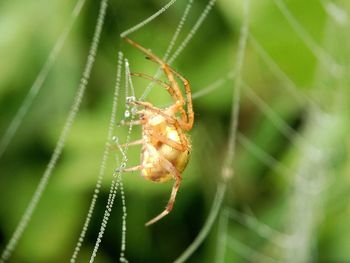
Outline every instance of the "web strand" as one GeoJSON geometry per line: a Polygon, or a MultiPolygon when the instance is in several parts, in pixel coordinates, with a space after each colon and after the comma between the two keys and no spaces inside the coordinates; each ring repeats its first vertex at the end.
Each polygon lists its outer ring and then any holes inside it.
{"type": "Polygon", "coordinates": [[[282,0],[274,0],[274,2],[278,8],[299,36],[304,42],[309,49],[314,55],[322,64],[324,67],[328,69],[330,73],[336,76],[342,73],[344,69],[321,47],[317,44],[294,17],[285,4],[282,0]]]}
{"type": "MultiPolygon", "coordinates": [[[[189,12],[192,6],[193,0],[189,0],[189,1],[182,16],[174,34],[162,59],[162,60],[166,62],[171,52],[180,33],[187,18],[189,12]]],[[[140,96],[140,100],[144,100],[146,98],[153,87],[155,83],[156,82],[151,82],[146,88],[141,97],[140,96]]],[[[162,72],[161,67],[158,67],[158,68],[153,78],[158,79],[162,72]]]]}
{"type": "MultiPolygon", "coordinates": [[[[113,139],[114,143],[122,155],[122,160],[120,165],[113,174],[113,178],[106,207],[100,228],[96,242],[89,262],[91,263],[95,261],[99,247],[106,229],[110,216],[118,188],[119,186],[121,193],[122,207],[123,211],[122,222],[122,230],[120,258],[120,262],[128,262],[125,256],[126,244],[126,204],[124,191],[122,179],[121,174],[122,169],[125,168],[128,161],[127,155],[128,147],[126,147],[124,151],[119,142],[118,138],[114,136],[113,139]]],[[[128,60],[125,58],[124,62],[125,66],[125,102],[127,107],[129,104],[129,89],[131,89],[131,94],[135,96],[135,93],[130,75],[130,72],[128,60]]],[[[128,126],[128,132],[125,144],[126,146],[130,141],[131,135],[133,127],[132,122],[134,115],[130,113],[128,106],[125,112],[129,112],[125,117],[131,116],[131,120],[128,126]]]]}
{"type": "Polygon", "coordinates": [[[193,93],[192,98],[193,100],[209,94],[215,91],[221,87],[229,81],[234,79],[235,77],[235,72],[233,71],[231,71],[227,73],[226,76],[219,78],[207,86],[197,92],[193,93]]]}
{"type": "Polygon", "coordinates": [[[74,122],[75,118],[77,114],[86,89],[91,72],[94,62],[104,21],[107,4],[107,0],[102,0],[101,3],[94,34],[87,61],[81,80],[70,111],[52,156],[48,165],[40,181],[30,202],[25,211],[10,240],[2,254],[0,262],[4,262],[8,260],[12,254],[22,236],[24,231],[27,227],[29,222],[36,207],[39,202],[59,158],[64,147],[66,139],[74,122]]]}
{"type": "MultiPolygon", "coordinates": [[[[98,235],[89,263],[93,263],[97,255],[98,250],[107,226],[113,206],[115,198],[118,188],[121,184],[121,169],[125,168],[128,160],[126,155],[127,151],[127,147],[124,152],[118,141],[115,139],[115,143],[122,154],[123,158],[121,163],[119,167],[113,174],[113,178],[110,189],[107,203],[106,207],[98,235]]],[[[124,260],[121,262],[127,262],[124,254],[125,248],[125,244],[126,236],[125,238],[126,228],[126,213],[125,198],[122,194],[123,213],[122,238],[122,248],[120,258],[124,260]]],[[[129,130],[126,142],[127,144],[130,140],[130,136],[132,129],[131,123],[129,126],[129,130]]]]}
{"type": "Polygon", "coordinates": [[[284,85],[283,86],[289,93],[293,95],[299,106],[304,106],[306,102],[315,107],[316,107],[317,103],[312,99],[308,96],[298,91],[297,85],[286,75],[273,59],[268,53],[261,45],[251,33],[249,37],[250,42],[254,48],[265,62],[275,76],[281,80],[284,85]]]}
{"type": "MultiPolygon", "coordinates": [[[[217,0],[210,0],[199,17],[187,36],[180,44],[168,61],[168,64],[171,65],[181,53],[185,48],[196,33],[210,12],[216,1],[217,0]]],[[[140,100],[144,100],[146,98],[153,87],[154,83],[150,83],[148,87],[145,90],[140,98],[140,100]]],[[[162,72],[158,69],[157,73],[155,74],[154,78],[158,78],[162,72]]],[[[181,20],[180,23],[178,27],[179,28],[181,24],[181,20]]],[[[192,3],[190,2],[187,4],[189,5],[192,3]]],[[[186,13],[185,12],[183,17],[184,17],[186,13]]]]}
{"type": "MultiPolygon", "coordinates": [[[[311,262],[317,260],[317,255],[314,255],[316,223],[323,207],[321,194],[327,185],[326,173],[329,160],[329,132],[337,127],[335,118],[315,107],[308,105],[308,117],[305,121],[304,130],[303,134],[298,133],[283,124],[279,130],[294,137],[298,137],[298,151],[294,153],[297,157],[292,170],[283,166],[284,165],[248,140],[243,134],[238,133],[238,141],[247,149],[274,170],[277,165],[279,173],[288,173],[290,178],[292,179],[291,184],[292,192],[289,198],[291,205],[288,217],[288,223],[287,227],[291,235],[288,235],[276,230],[261,222],[255,217],[238,211],[233,209],[225,209],[222,213],[222,217],[227,217],[238,222],[274,244],[282,254],[278,260],[276,256],[268,256],[235,239],[232,234],[227,234],[227,219],[221,219],[225,226],[219,226],[218,244],[230,248],[248,261],[253,262],[259,261],[268,262],[311,262]],[[226,240],[222,243],[220,240],[226,240]]],[[[267,103],[261,104],[262,100],[255,93],[250,95],[257,103],[260,110],[270,118],[273,111],[267,103]]],[[[315,87],[323,80],[322,74],[315,74],[315,87]]],[[[278,122],[284,121],[276,115],[273,122],[279,126],[278,122]]],[[[226,250],[218,245],[218,255],[226,250]]],[[[319,68],[324,68],[322,61],[319,61],[319,68]]],[[[328,72],[330,78],[335,78],[333,74],[328,72]]],[[[326,38],[331,38],[330,34],[326,32],[326,38]]],[[[223,262],[223,257],[221,254],[221,260],[217,262],[223,262]]],[[[270,251],[276,251],[272,247],[270,251]]]]}
{"type": "Polygon", "coordinates": [[[142,21],[136,25],[126,30],[119,35],[123,38],[136,31],[143,27],[160,15],[165,12],[168,8],[176,2],[176,0],[171,0],[163,7],[155,13],[146,19],[142,21]]]}
{"type": "Polygon", "coordinates": [[[262,262],[271,263],[280,263],[280,261],[274,258],[265,255],[240,242],[234,238],[230,236],[228,236],[227,241],[227,246],[231,249],[235,251],[249,262],[257,262],[258,260],[262,262]]]}
{"type": "MultiPolygon", "coordinates": [[[[275,170],[280,174],[285,175],[289,175],[294,174],[291,170],[280,162],[275,158],[263,150],[257,145],[255,144],[245,136],[241,133],[238,133],[238,134],[237,138],[239,143],[250,153],[256,158],[264,164],[269,167],[273,170],[275,170]]],[[[287,177],[282,177],[285,178],[287,177]]]]}
{"type": "Polygon", "coordinates": [[[187,5],[186,6],[185,11],[184,11],[179,23],[173,36],[170,42],[163,58],[163,61],[167,61],[167,60],[170,55],[178,37],[180,33],[181,32],[187,18],[190,10],[192,6],[193,2],[193,0],[189,0],[187,5]]]}
{"type": "Polygon", "coordinates": [[[111,116],[108,129],[107,139],[105,145],[104,153],[103,154],[98,177],[94,191],[93,197],[89,208],[88,213],[85,219],[84,225],[82,230],[70,261],[72,263],[76,262],[77,257],[83,242],[93,214],[95,206],[105,174],[106,165],[109,154],[113,140],[112,140],[114,128],[115,126],[116,114],[118,106],[118,100],[120,88],[120,84],[122,68],[123,53],[119,51],[118,56],[118,62],[115,87],[112,107],[111,116]]]}
{"type": "Polygon", "coordinates": [[[229,208],[226,208],[224,211],[225,216],[230,219],[232,219],[238,222],[248,228],[255,231],[258,235],[273,243],[275,245],[281,247],[289,247],[291,243],[292,236],[286,234],[276,230],[272,228],[266,224],[262,223],[254,216],[242,213],[237,210],[229,208]]]}
{"type": "MultiPolygon", "coordinates": [[[[162,59],[163,61],[167,61],[167,60],[180,33],[187,18],[189,12],[192,6],[193,0],[189,0],[189,1],[183,14],[178,25],[174,34],[162,59]]],[[[148,95],[151,90],[155,84],[155,82],[150,82],[149,85],[148,85],[140,98],[140,100],[144,100],[148,95]]],[[[158,80],[162,72],[161,66],[160,68],[159,66],[153,78],[158,80]]]]}
{"type": "Polygon", "coordinates": [[[233,100],[231,116],[231,129],[227,151],[221,174],[220,182],[218,185],[216,195],[208,217],[198,235],[195,239],[188,247],[175,261],[175,263],[179,263],[184,262],[195,252],[205,239],[209,233],[216,219],[221,207],[226,191],[226,183],[233,175],[232,165],[234,153],[238,119],[240,88],[240,76],[242,67],[249,28],[249,15],[250,1],[248,0],[244,2],[243,21],[240,33],[239,44],[236,61],[235,70],[237,75],[233,95],[233,100]]]}
{"type": "Polygon", "coordinates": [[[268,117],[275,127],[279,129],[291,142],[293,142],[295,137],[299,136],[296,131],[292,129],[289,125],[278,116],[269,105],[260,98],[246,82],[243,82],[244,91],[246,95],[261,111],[264,115],[268,117]]]}
{"type": "Polygon", "coordinates": [[[228,230],[228,217],[224,215],[224,211],[221,211],[218,226],[218,234],[217,239],[216,250],[215,263],[224,263],[225,261],[225,254],[227,243],[227,234],[226,234],[228,230]]]}
{"type": "Polygon", "coordinates": [[[17,112],[3,136],[0,141],[0,159],[2,157],[21,124],[29,109],[35,99],[41,88],[49,72],[56,60],[71,30],[80,13],[81,10],[84,5],[86,0],[78,0],[68,21],[61,34],[58,38],[45,63],[41,69],[30,89],[17,112]]]}
{"type": "Polygon", "coordinates": [[[236,136],[238,124],[239,108],[240,104],[241,88],[242,83],[241,74],[248,34],[249,34],[249,1],[245,1],[244,8],[244,12],[243,16],[244,18],[241,30],[240,39],[239,39],[237,56],[235,69],[236,77],[234,83],[234,90],[232,99],[231,122],[228,142],[227,153],[223,165],[222,171],[221,173],[223,182],[232,178],[233,174],[233,161],[235,149],[236,136]]]}

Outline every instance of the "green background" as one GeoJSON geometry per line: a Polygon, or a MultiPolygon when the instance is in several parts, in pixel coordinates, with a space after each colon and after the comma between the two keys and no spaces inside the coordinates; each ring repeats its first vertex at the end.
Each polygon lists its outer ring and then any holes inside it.
{"type": "MultiPolygon", "coordinates": [[[[350,195],[349,82],[349,3],[345,1],[283,0],[300,27],[297,32],[272,0],[251,1],[250,16],[250,30],[241,77],[268,106],[268,110],[257,103],[246,88],[242,87],[239,118],[239,133],[235,158],[235,176],[228,184],[224,206],[235,211],[236,217],[229,219],[227,229],[221,233],[216,222],[210,235],[188,262],[215,262],[218,246],[225,252],[224,262],[287,262],[298,262],[304,255],[311,262],[350,262],[350,214],[349,199],[350,195]],[[276,68],[270,66],[255,46],[251,35],[275,61],[276,68]],[[260,233],[261,222],[278,231],[266,238],[260,233]],[[290,82],[276,74],[280,70],[296,85],[289,92],[290,82]],[[341,69],[332,74],[333,63],[341,69]],[[289,236],[280,241],[280,232],[289,236]],[[241,217],[237,210],[251,217],[241,217]],[[327,54],[326,59],[314,55],[327,54]]],[[[133,1],[110,1],[95,63],[83,102],[61,157],[30,223],[10,262],[67,262],[71,256],[83,225],[96,182],[106,139],[116,73],[118,51],[122,50],[130,62],[131,71],[154,74],[156,66],[135,49],[122,41],[118,35],[164,6],[164,1],[133,1]]],[[[153,226],[145,228],[144,223],[162,210],[170,196],[171,184],[156,184],[145,180],[136,173],[123,174],[127,208],[126,257],[132,262],[171,262],[193,241],[207,217],[214,197],[227,147],[234,81],[228,80],[219,88],[194,100],[195,124],[190,134],[193,150],[189,165],[183,173],[183,181],[172,213],[153,226]]],[[[80,80],[93,34],[99,6],[98,1],[87,1],[43,86],[5,154],[0,160],[0,249],[4,248],[29,201],[46,167],[61,131],[80,80]]],[[[74,1],[5,1],[0,2],[0,132],[4,133],[66,24],[74,5],[74,1]]],[[[194,94],[219,79],[223,78],[235,67],[240,28],[242,24],[242,0],[218,0],[196,35],[172,66],[189,80],[194,94]]],[[[162,57],[188,2],[178,0],[170,9],[146,26],[129,36],[162,57]]],[[[119,193],[95,262],[114,262],[119,258],[122,212],[119,193]]],[[[87,262],[93,250],[106,203],[115,162],[113,154],[109,160],[100,196],[78,262],[87,262]]],[[[186,37],[207,3],[200,0],[194,2],[176,46],[186,37]]],[[[169,95],[156,86],[146,100],[160,107],[171,103],[169,95]]],[[[128,167],[140,162],[140,147],[129,148],[128,167]]],[[[134,78],[136,97],[141,95],[149,82],[134,78]]],[[[117,122],[123,118],[125,91],[121,88],[117,122]]],[[[128,128],[119,127],[114,134],[124,141],[128,128]]],[[[141,138],[141,129],[135,127],[131,139],[141,138]]],[[[228,210],[222,210],[221,219],[225,219],[228,210]]]]}

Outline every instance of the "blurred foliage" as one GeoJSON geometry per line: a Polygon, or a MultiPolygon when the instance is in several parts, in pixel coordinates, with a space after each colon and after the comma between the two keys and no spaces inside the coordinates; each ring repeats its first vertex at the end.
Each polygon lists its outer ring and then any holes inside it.
{"type": "MultiPolygon", "coordinates": [[[[317,105],[316,109],[302,99],[302,103],[288,92],[286,81],[279,79],[248,39],[242,78],[271,109],[278,119],[287,123],[296,133],[292,136],[285,136],[281,130],[247,94],[243,87],[240,111],[239,133],[287,168],[288,173],[283,173],[274,166],[268,166],[240,143],[237,147],[235,178],[229,185],[225,206],[250,214],[271,227],[295,236],[313,262],[350,262],[349,208],[350,186],[349,92],[349,21],[340,24],[339,15],[350,15],[349,1],[311,0],[283,0],[298,22],[316,43],[324,48],[342,67],[340,74],[330,74],[329,67],[319,61],[276,6],[273,1],[251,1],[250,24],[251,34],[284,72],[296,85],[298,98],[312,97],[317,105]],[[302,237],[308,231],[306,242],[302,237]]],[[[119,33],[157,11],[166,2],[161,0],[133,1],[110,1],[96,61],[82,106],[56,169],[11,262],[65,262],[70,258],[83,224],[92,195],[98,173],[107,134],[117,65],[117,53],[120,48],[129,60],[132,71],[152,74],[157,68],[139,52],[121,41],[119,33]]],[[[189,166],[183,174],[184,179],[173,212],[154,226],[145,228],[144,223],[163,209],[171,190],[171,184],[156,184],[146,181],[136,173],[123,175],[127,206],[127,258],[132,262],[171,262],[191,243],[206,219],[215,191],[226,146],[232,100],[233,81],[227,81],[222,87],[194,101],[195,126],[191,134],[193,152],[189,166]]],[[[50,72],[39,94],[7,151],[0,161],[0,247],[3,248],[13,232],[50,158],[68,112],[83,69],[96,20],[99,1],[87,1],[54,66],[50,72]]],[[[12,119],[61,32],[74,6],[74,1],[5,1],[0,2],[0,129],[2,135],[12,119]]],[[[242,15],[242,0],[219,0],[192,41],[172,66],[189,79],[194,93],[204,88],[233,69],[242,15]]],[[[235,220],[230,220],[226,233],[218,233],[217,226],[204,244],[193,256],[189,262],[214,262],[217,237],[229,236],[225,250],[225,262],[264,262],[265,258],[253,253],[244,256],[239,242],[268,257],[284,258],[299,252],[298,247],[279,248],[259,236],[257,228],[250,230],[235,220]]],[[[168,11],[130,37],[160,56],[164,53],[188,1],[178,1],[168,11]]],[[[120,199],[118,195],[96,262],[113,262],[119,257],[122,213],[120,199]]],[[[78,261],[86,263],[91,255],[105,206],[115,163],[111,157],[104,182],[101,195],[78,261]]],[[[194,2],[178,43],[186,36],[207,2],[202,0],[194,2]]],[[[170,103],[169,95],[155,86],[147,100],[160,106],[170,103]]],[[[129,166],[139,163],[140,148],[129,149],[129,166]]],[[[135,91],[139,97],[148,83],[135,78],[135,91]]],[[[125,138],[127,130],[118,128],[116,136],[125,138]]],[[[117,122],[123,117],[124,108],[121,100],[117,122]]],[[[136,128],[132,134],[133,140],[140,137],[140,129],[136,128]]],[[[125,95],[122,89],[120,99],[125,95]]]]}

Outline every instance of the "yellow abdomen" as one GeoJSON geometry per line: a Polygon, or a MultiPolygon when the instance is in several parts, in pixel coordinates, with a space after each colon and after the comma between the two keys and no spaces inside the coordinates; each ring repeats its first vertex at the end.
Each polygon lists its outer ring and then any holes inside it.
{"type": "MultiPolygon", "coordinates": [[[[164,143],[157,141],[152,141],[152,143],[147,143],[144,147],[142,153],[142,166],[144,167],[141,172],[142,176],[149,180],[156,182],[165,182],[175,177],[161,165],[160,159],[163,158],[170,162],[176,169],[180,173],[185,169],[189,160],[190,153],[190,149],[183,151],[178,150],[164,143]]],[[[166,137],[178,143],[181,143],[178,135],[176,129],[171,126],[167,125],[163,131],[166,137]]],[[[186,144],[189,145],[188,140],[186,137],[186,144]]]]}

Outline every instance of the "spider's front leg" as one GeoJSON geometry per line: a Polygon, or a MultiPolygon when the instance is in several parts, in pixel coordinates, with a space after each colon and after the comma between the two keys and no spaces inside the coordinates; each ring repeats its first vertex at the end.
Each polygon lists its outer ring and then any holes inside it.
{"type": "MultiPolygon", "coordinates": [[[[118,150],[120,146],[121,147],[126,147],[130,146],[143,144],[144,140],[142,139],[140,139],[138,140],[127,143],[126,143],[119,145],[115,140],[114,143],[109,145],[110,150],[118,150]]],[[[132,120],[127,122],[122,120],[120,123],[120,125],[142,125],[142,124],[141,120],[132,120]]]]}
{"type": "Polygon", "coordinates": [[[161,80],[157,79],[156,79],[153,77],[143,73],[131,73],[132,76],[135,76],[147,79],[157,83],[166,89],[174,100],[176,102],[180,102],[180,104],[177,103],[172,106],[174,110],[175,111],[179,111],[181,115],[181,119],[185,122],[183,123],[187,123],[187,116],[185,111],[182,106],[183,101],[182,94],[175,91],[173,87],[167,83],[161,80]]]}
{"type": "Polygon", "coordinates": [[[180,151],[184,151],[188,150],[188,149],[185,136],[181,129],[179,122],[179,120],[172,116],[164,112],[164,110],[158,108],[153,106],[151,103],[140,101],[132,101],[131,104],[133,104],[145,107],[146,109],[156,113],[163,117],[166,121],[169,124],[174,126],[178,134],[181,143],[179,143],[168,138],[164,136],[156,135],[158,134],[152,135],[156,137],[157,137],[160,141],[180,151]]]}
{"type": "Polygon", "coordinates": [[[149,221],[144,225],[148,226],[152,224],[153,224],[161,219],[171,212],[172,209],[176,198],[176,196],[180,186],[182,178],[181,175],[174,165],[164,158],[160,156],[160,164],[162,167],[164,169],[170,173],[171,173],[175,181],[174,186],[173,184],[171,195],[167,205],[164,211],[160,213],[160,214],[149,221]]]}
{"type": "MultiPolygon", "coordinates": [[[[140,145],[144,144],[144,140],[142,139],[138,139],[140,140],[131,141],[133,142],[126,143],[119,145],[112,145],[111,148],[114,149],[120,149],[118,150],[122,151],[121,148],[138,145],[140,145]]],[[[143,169],[143,166],[139,165],[136,166],[127,168],[119,168],[118,167],[117,172],[129,172],[138,171],[143,169]]]]}
{"type": "MultiPolygon", "coordinates": [[[[139,171],[145,168],[141,165],[136,165],[136,166],[125,168],[119,168],[118,167],[117,172],[130,172],[139,171]]],[[[142,145],[144,144],[144,140],[143,139],[139,139],[139,140],[134,141],[120,145],[119,146],[118,148],[121,150],[119,147],[125,147],[138,145],[142,145]]]]}

